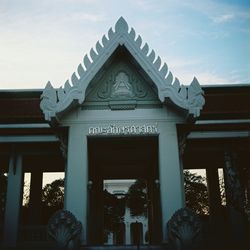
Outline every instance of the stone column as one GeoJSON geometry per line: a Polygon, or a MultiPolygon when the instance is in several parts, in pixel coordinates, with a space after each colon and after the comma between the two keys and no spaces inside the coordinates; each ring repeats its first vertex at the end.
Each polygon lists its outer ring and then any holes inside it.
{"type": "Polygon", "coordinates": [[[126,222],[125,225],[125,244],[127,245],[131,244],[131,231],[130,230],[131,226],[130,222],[126,222]]]}
{"type": "Polygon", "coordinates": [[[246,229],[245,225],[246,219],[244,211],[244,195],[239,178],[237,166],[237,154],[234,152],[230,152],[226,151],[224,154],[225,165],[224,166],[225,185],[226,191],[227,204],[229,219],[231,235],[231,239],[234,243],[243,245],[246,239],[246,229]]]}
{"type": "Polygon", "coordinates": [[[142,222],[142,235],[143,239],[142,237],[142,243],[144,244],[148,243],[146,241],[146,233],[148,230],[148,224],[146,224],[142,222]]]}
{"type": "Polygon", "coordinates": [[[42,205],[41,201],[42,187],[43,173],[41,169],[36,169],[35,167],[33,171],[31,174],[30,196],[29,207],[29,220],[31,224],[37,224],[41,223],[41,209],[42,209],[41,205],[42,205]]]}
{"type": "Polygon", "coordinates": [[[206,173],[208,188],[209,209],[209,216],[210,224],[212,235],[211,235],[214,239],[218,240],[222,240],[226,234],[225,235],[225,230],[224,228],[225,224],[224,216],[221,203],[220,188],[218,170],[216,166],[210,166],[210,167],[206,169],[206,173]]]}
{"type": "MultiPolygon", "coordinates": [[[[1,191],[0,196],[0,224],[2,224],[4,220],[5,203],[6,198],[7,184],[7,178],[4,174],[4,173],[5,172],[0,172],[0,187],[1,191]]],[[[0,236],[1,238],[1,234],[0,236]]],[[[1,165],[0,167],[1,168],[1,165]]],[[[1,171],[1,169],[0,170],[1,171]]]]}
{"type": "Polygon", "coordinates": [[[221,214],[221,201],[220,190],[219,181],[218,170],[216,167],[210,166],[210,167],[206,169],[206,173],[208,186],[209,202],[209,211],[210,219],[213,221],[215,221],[220,218],[221,214]]]}
{"type": "Polygon", "coordinates": [[[22,161],[22,157],[19,153],[18,155],[13,155],[10,157],[9,166],[8,178],[7,191],[6,205],[4,225],[4,232],[3,245],[5,246],[12,247],[16,246],[18,235],[19,218],[20,210],[22,199],[22,188],[23,180],[22,161]]]}
{"type": "Polygon", "coordinates": [[[163,241],[166,242],[167,240],[167,223],[168,221],[174,213],[176,211],[184,206],[184,186],[182,177],[183,173],[182,167],[180,166],[179,155],[178,139],[177,134],[176,127],[175,123],[165,123],[160,127],[159,144],[159,168],[160,190],[161,203],[162,215],[162,223],[163,241]]]}
{"type": "Polygon", "coordinates": [[[65,196],[64,205],[65,209],[73,213],[78,220],[82,223],[83,230],[81,236],[81,244],[87,244],[87,209],[88,175],[88,170],[87,147],[87,138],[83,131],[82,127],[76,124],[71,126],[69,130],[68,146],[67,163],[66,173],[65,180],[66,178],[65,187],[65,196]]]}

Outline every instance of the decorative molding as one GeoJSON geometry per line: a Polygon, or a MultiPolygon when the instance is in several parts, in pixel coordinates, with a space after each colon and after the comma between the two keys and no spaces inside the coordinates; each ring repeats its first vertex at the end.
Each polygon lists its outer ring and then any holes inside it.
{"type": "Polygon", "coordinates": [[[62,133],[58,133],[58,136],[60,144],[60,148],[62,155],[66,161],[67,158],[68,148],[68,135],[66,135],[62,133]]]}
{"type": "Polygon", "coordinates": [[[5,136],[0,136],[0,139],[1,143],[17,143],[22,142],[29,143],[38,142],[57,142],[58,140],[58,138],[54,135],[9,135],[5,136]]]}
{"type": "Polygon", "coordinates": [[[182,133],[182,134],[178,136],[178,140],[179,150],[180,156],[182,157],[185,151],[187,141],[187,137],[188,133],[186,132],[187,133],[182,133]]]}
{"type": "Polygon", "coordinates": [[[83,64],[79,64],[77,71],[72,74],[71,79],[66,81],[63,88],[55,89],[53,88],[50,82],[48,82],[41,96],[41,101],[40,106],[45,116],[46,120],[50,121],[55,118],[58,119],[72,107],[83,103],[86,96],[86,89],[91,81],[107,60],[119,46],[125,46],[126,48],[139,64],[152,80],[156,86],[158,92],[158,96],[161,102],[170,101],[178,107],[187,111],[190,116],[198,117],[205,102],[203,95],[203,91],[195,77],[189,86],[181,85],[178,79],[173,77],[172,73],[168,69],[167,63],[163,63],[159,56],[156,57],[154,50],[149,51],[149,47],[146,42],[142,47],[142,39],[140,35],[136,36],[135,30],[132,27],[129,31],[128,23],[121,16],[115,25],[115,29],[110,28],[107,35],[102,36],[102,41],[97,41],[95,48],[90,50],[89,55],[86,54],[83,59],[83,64]]]}
{"type": "Polygon", "coordinates": [[[197,214],[190,209],[188,208],[181,208],[175,212],[167,224],[168,234],[168,239],[170,244],[173,248],[170,249],[174,249],[178,250],[191,249],[196,249],[195,246],[197,244],[196,239],[197,241],[198,236],[201,232],[202,226],[201,227],[201,222],[197,214]]]}
{"type": "Polygon", "coordinates": [[[189,135],[191,131],[190,127],[188,128],[187,128],[184,130],[178,132],[178,139],[179,153],[182,158],[185,152],[186,147],[188,138],[189,138],[189,135]]]}

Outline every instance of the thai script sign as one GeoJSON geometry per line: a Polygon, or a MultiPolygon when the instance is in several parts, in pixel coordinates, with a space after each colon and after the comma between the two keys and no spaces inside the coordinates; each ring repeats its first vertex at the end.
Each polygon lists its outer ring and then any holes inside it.
{"type": "Polygon", "coordinates": [[[158,132],[157,123],[153,125],[148,124],[138,125],[117,125],[113,124],[105,126],[100,126],[90,127],[88,133],[90,135],[143,135],[158,134],[158,132]]]}

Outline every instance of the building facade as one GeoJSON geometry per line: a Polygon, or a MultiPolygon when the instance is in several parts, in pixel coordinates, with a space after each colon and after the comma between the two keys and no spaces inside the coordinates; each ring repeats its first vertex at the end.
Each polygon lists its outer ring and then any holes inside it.
{"type": "Polygon", "coordinates": [[[44,90],[0,91],[0,158],[1,174],[7,173],[8,179],[5,194],[2,216],[1,237],[3,246],[11,247],[33,244],[49,246],[50,242],[47,237],[42,215],[42,177],[44,172],[64,172],[64,209],[69,211],[81,222],[83,229],[80,235],[81,246],[103,245],[108,244],[132,245],[137,243],[144,245],[157,245],[168,244],[169,238],[167,223],[176,211],[186,206],[183,169],[205,170],[208,190],[209,215],[202,221],[206,232],[204,238],[210,242],[228,242],[231,238],[236,242],[246,242],[249,231],[250,161],[250,85],[201,86],[196,78],[187,86],[180,83],[168,69],[167,64],[162,62],[134,30],[129,28],[125,20],[120,18],[113,29],[109,30],[83,60],[71,78],[60,89],[54,89],[49,81],[44,90]],[[130,221],[129,228],[116,231],[110,228],[105,239],[105,208],[113,209],[122,199],[122,194],[115,195],[114,190],[103,194],[108,180],[120,180],[116,183],[124,183],[128,180],[136,180],[142,196],[143,216],[128,216],[129,209],[125,209],[125,223],[130,221]],[[30,196],[27,220],[25,226],[20,220],[24,175],[28,171],[31,175],[30,196]],[[224,171],[226,204],[222,203],[218,168],[224,171]],[[139,185],[142,179],[145,186],[139,185]],[[125,236],[129,229],[130,236],[125,236]],[[115,231],[118,236],[114,239],[115,231]]]}

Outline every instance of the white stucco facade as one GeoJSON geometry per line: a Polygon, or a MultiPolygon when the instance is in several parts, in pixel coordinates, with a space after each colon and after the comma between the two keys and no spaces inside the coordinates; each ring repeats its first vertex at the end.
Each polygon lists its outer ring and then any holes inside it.
{"type": "MultiPolygon", "coordinates": [[[[130,111],[91,110],[82,110],[79,108],[71,113],[60,122],[64,126],[69,126],[68,160],[67,164],[65,194],[65,208],[71,211],[81,221],[83,225],[87,225],[87,216],[88,178],[87,138],[90,137],[89,132],[89,128],[98,126],[105,127],[114,124],[118,126],[123,126],[152,125],[157,124],[157,132],[154,136],[159,137],[159,166],[160,188],[160,198],[161,196],[163,234],[166,238],[166,223],[174,212],[178,209],[184,206],[184,193],[182,179],[182,171],[179,159],[179,155],[178,138],[176,128],[176,123],[180,123],[185,122],[183,118],[165,107],[161,109],[138,109],[130,111]]],[[[85,228],[82,235],[82,240],[85,244],[87,240],[87,233],[85,228]]],[[[128,135],[129,136],[153,136],[145,134],[138,135],[128,135]]],[[[113,135],[105,135],[109,137],[113,135]]]]}

